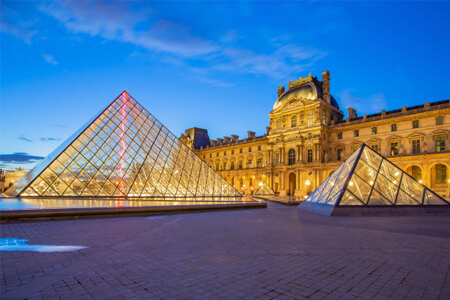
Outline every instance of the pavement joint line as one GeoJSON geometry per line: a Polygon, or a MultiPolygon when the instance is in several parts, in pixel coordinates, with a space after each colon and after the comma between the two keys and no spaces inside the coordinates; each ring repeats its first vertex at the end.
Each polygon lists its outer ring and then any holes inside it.
{"type": "MultiPolygon", "coordinates": [[[[83,269],[88,266],[90,266],[100,258],[102,258],[108,255],[114,254],[114,250],[125,248],[135,243],[135,239],[143,235],[147,235],[150,231],[143,231],[132,238],[128,237],[124,240],[111,247],[90,247],[88,248],[101,249],[105,249],[105,251],[100,252],[81,258],[74,262],[51,272],[38,278],[0,294],[0,298],[3,300],[10,299],[23,299],[31,297],[40,291],[62,280],[68,276],[77,274],[83,269]]],[[[167,222],[171,222],[173,224],[181,220],[183,218],[179,218],[168,221],[151,228],[152,231],[164,226],[167,222]]]]}

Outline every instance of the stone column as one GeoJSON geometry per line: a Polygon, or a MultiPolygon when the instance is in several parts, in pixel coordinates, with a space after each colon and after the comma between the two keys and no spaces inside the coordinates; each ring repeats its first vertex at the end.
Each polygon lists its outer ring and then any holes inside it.
{"type": "Polygon", "coordinates": [[[296,159],[297,162],[301,162],[301,145],[297,145],[297,149],[296,150],[297,154],[296,159]]]}

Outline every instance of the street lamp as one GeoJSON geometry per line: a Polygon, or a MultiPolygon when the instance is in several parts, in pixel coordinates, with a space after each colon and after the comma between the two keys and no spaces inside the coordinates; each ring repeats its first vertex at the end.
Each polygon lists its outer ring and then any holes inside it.
{"type": "Polygon", "coordinates": [[[305,184],[307,187],[307,193],[309,196],[309,190],[311,183],[308,179],[307,181],[306,179],[305,184]]]}

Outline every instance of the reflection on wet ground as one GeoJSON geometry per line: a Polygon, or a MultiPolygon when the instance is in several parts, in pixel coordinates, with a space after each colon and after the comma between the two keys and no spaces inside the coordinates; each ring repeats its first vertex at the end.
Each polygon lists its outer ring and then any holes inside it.
{"type": "Polygon", "coordinates": [[[53,252],[64,252],[75,251],[88,248],[84,246],[62,245],[29,245],[25,242],[29,241],[27,239],[9,238],[0,238],[0,251],[23,251],[46,252],[46,253],[53,252]]]}
{"type": "Polygon", "coordinates": [[[25,210],[67,209],[78,209],[101,208],[132,208],[147,207],[193,205],[215,205],[232,204],[257,203],[256,200],[245,197],[197,197],[193,198],[166,198],[124,199],[107,199],[85,198],[72,198],[68,199],[60,198],[0,198],[0,211],[25,210]]]}

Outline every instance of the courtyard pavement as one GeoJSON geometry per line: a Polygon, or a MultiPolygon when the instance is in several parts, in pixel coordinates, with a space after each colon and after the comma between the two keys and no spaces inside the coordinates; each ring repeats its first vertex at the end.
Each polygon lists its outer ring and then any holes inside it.
{"type": "Polygon", "coordinates": [[[169,215],[165,216],[104,218],[12,223],[1,223],[1,238],[27,239],[29,245],[66,245],[88,247],[84,249],[66,252],[1,251],[1,299],[152,299],[411,299],[450,299],[450,216],[344,217],[328,217],[301,210],[294,206],[269,203],[267,209],[256,209],[169,215]]]}

